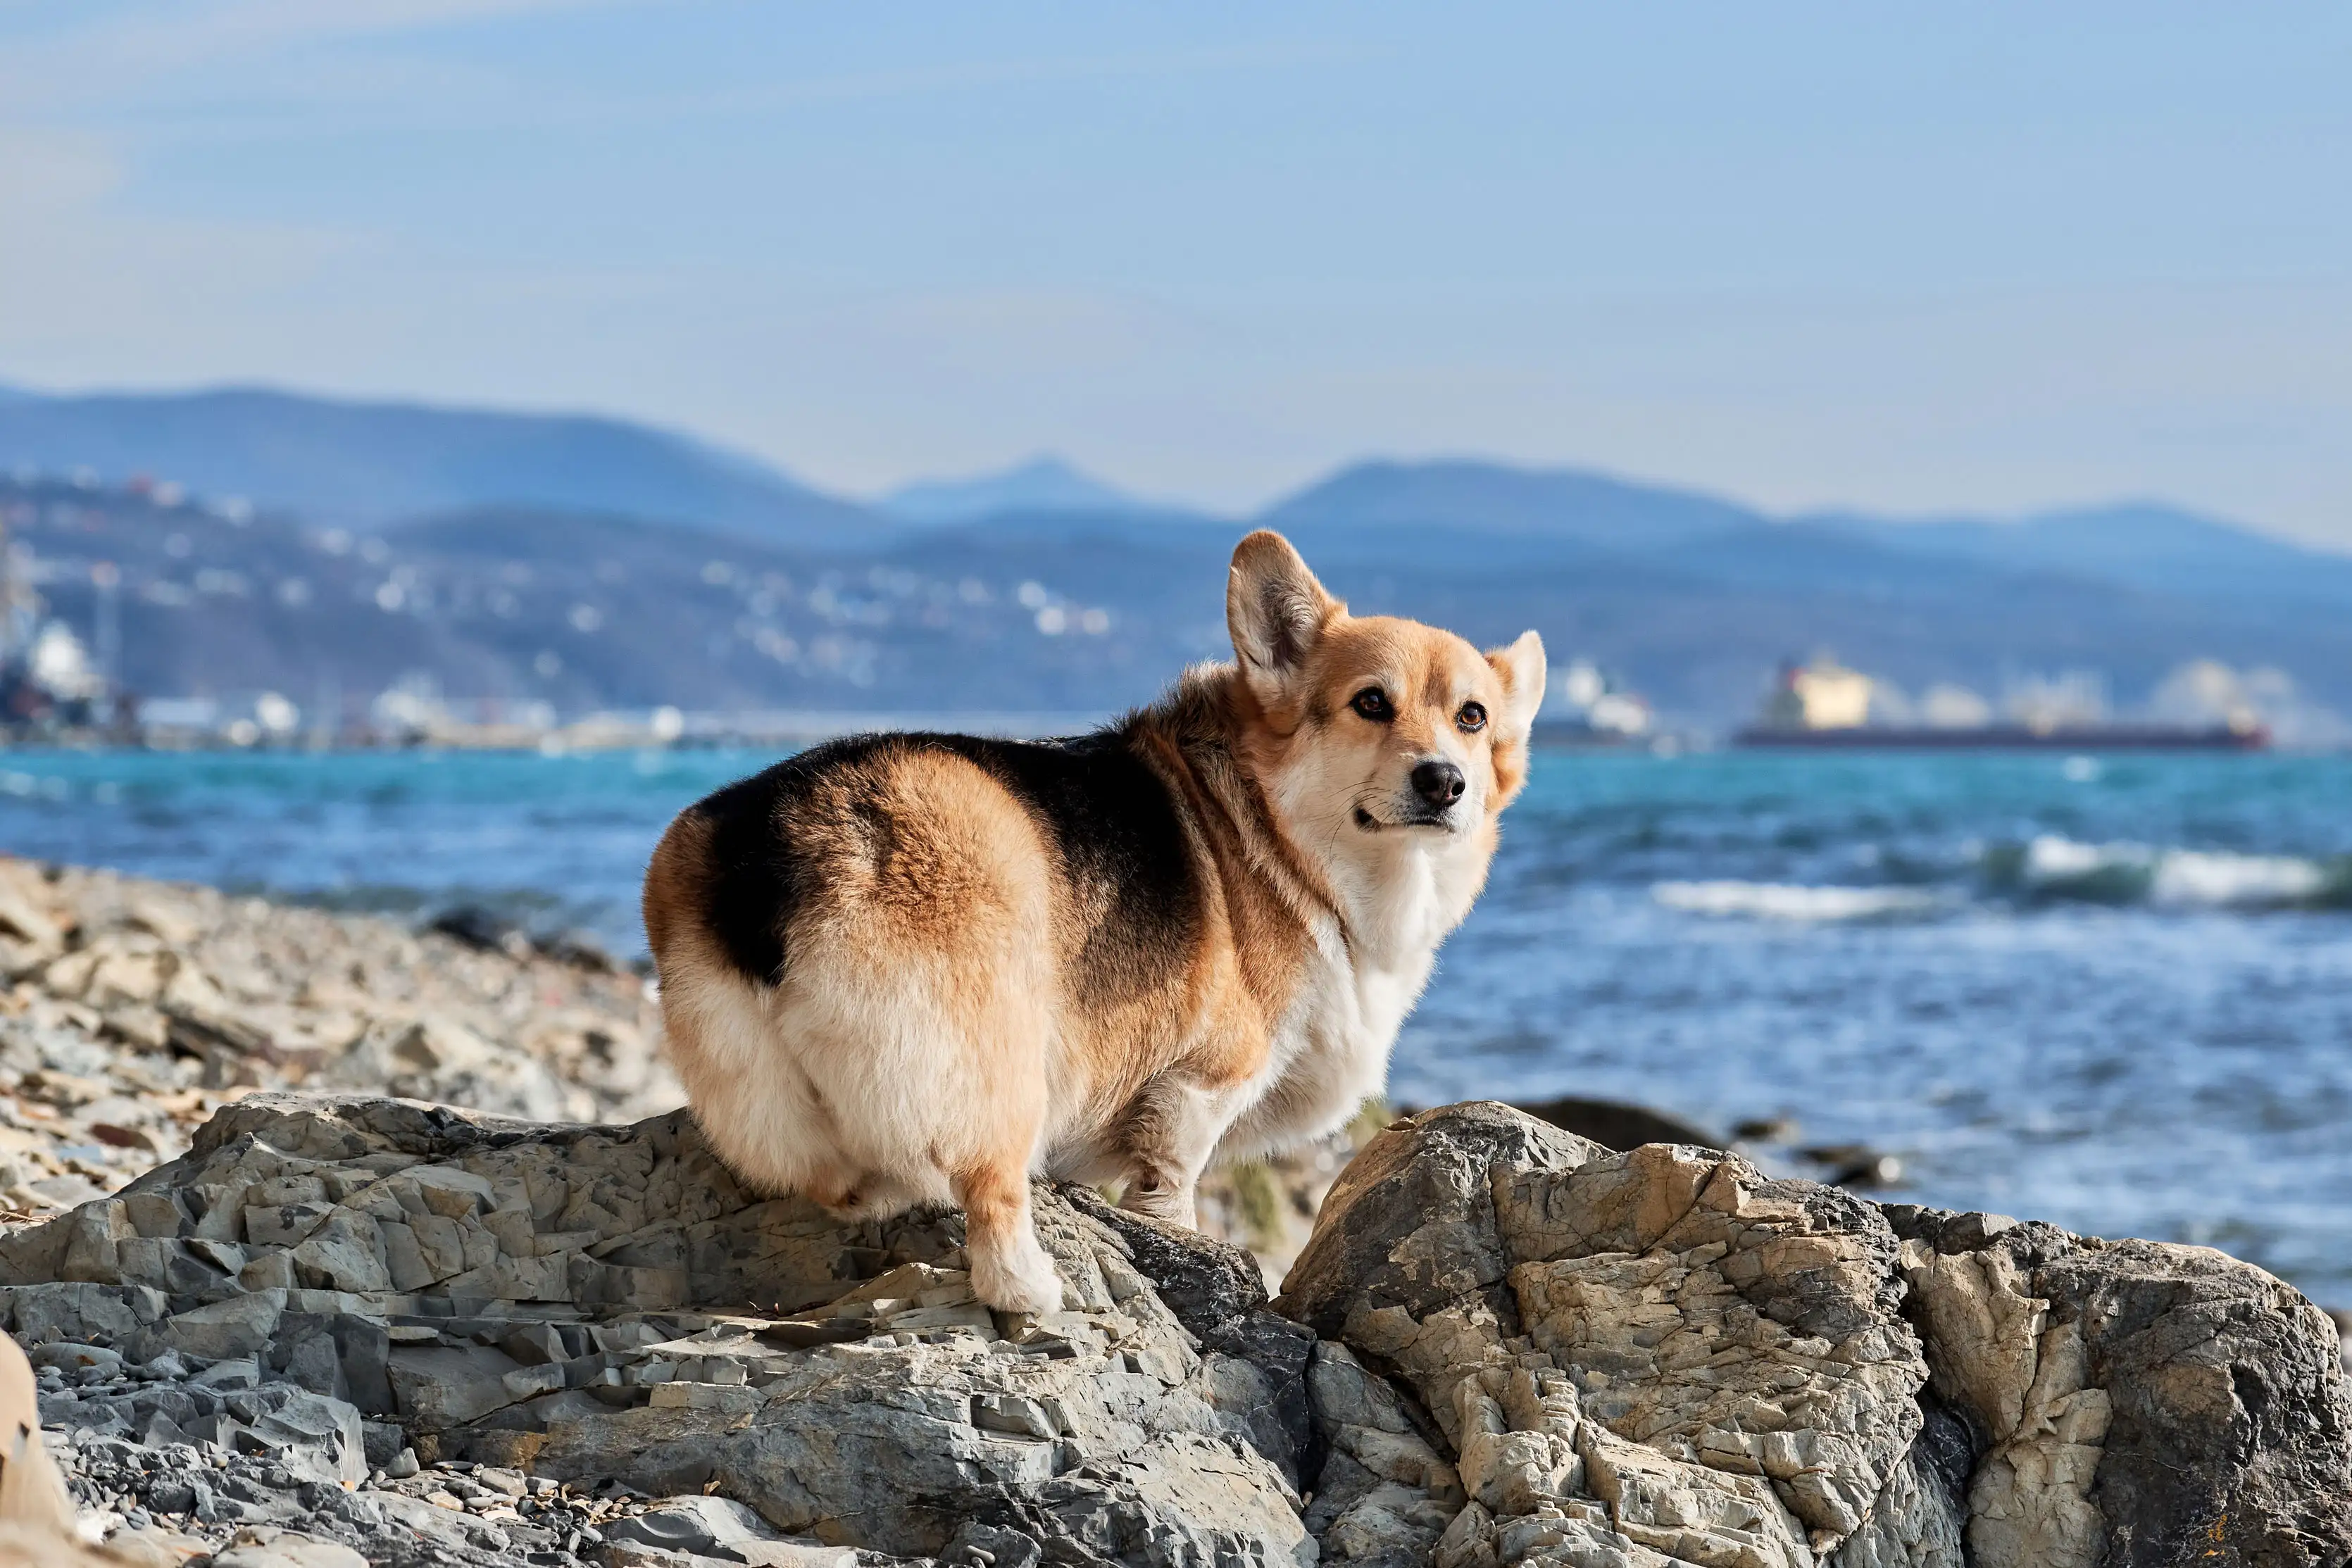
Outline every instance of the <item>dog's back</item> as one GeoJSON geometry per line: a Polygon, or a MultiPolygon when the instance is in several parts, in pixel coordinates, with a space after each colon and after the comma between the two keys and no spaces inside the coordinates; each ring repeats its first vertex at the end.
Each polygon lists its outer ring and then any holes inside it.
{"type": "MultiPolygon", "coordinates": [[[[1165,1021],[1195,1003],[1202,893],[1175,798],[1120,731],[1067,743],[1025,744],[930,734],[866,737],[824,745],[716,793],[682,814],[661,841],[647,873],[645,910],[678,1068],[713,1143],[750,1178],[850,1213],[886,1214],[924,1198],[961,1202],[977,1234],[1026,1227],[1026,1179],[1055,1153],[1085,1165],[1087,1138],[1166,1063],[1165,1021]]],[[[1017,1279],[975,1281],[991,1299],[1022,1295],[1017,1279]]]]}

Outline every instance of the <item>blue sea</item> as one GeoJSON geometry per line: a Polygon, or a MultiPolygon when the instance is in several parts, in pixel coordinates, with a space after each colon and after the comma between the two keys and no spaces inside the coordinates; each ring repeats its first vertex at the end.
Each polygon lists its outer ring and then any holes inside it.
{"type": "MultiPolygon", "coordinates": [[[[1885,1196],[2050,1219],[2080,1231],[2210,1243],[2273,1268],[2326,1305],[2352,1307],[2352,757],[2121,757],[1704,754],[1675,758],[1541,754],[1528,794],[1511,811],[1488,894],[1452,944],[1400,1044],[1391,1091],[1405,1103],[1577,1094],[1636,1101],[1719,1129],[1747,1119],[1794,1117],[1807,1144],[1862,1143],[1900,1157],[1904,1184],[1885,1196]]],[[[684,751],[589,756],[0,754],[0,848],[415,917],[462,902],[490,904],[539,928],[586,927],[622,953],[642,952],[635,884],[655,836],[679,806],[770,759],[756,755],[684,751]]]]}

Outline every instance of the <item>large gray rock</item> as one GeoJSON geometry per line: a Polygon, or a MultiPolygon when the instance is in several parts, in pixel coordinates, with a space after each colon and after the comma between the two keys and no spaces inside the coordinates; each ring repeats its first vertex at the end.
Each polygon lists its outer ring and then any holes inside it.
{"type": "MultiPolygon", "coordinates": [[[[2352,1428],[2330,1323],[2289,1288],[2250,1266],[2197,1249],[2079,1240],[2043,1226],[1867,1205],[1832,1187],[1769,1179],[1741,1158],[1659,1145],[1616,1155],[1495,1104],[1450,1107],[1395,1124],[1344,1173],[1276,1304],[1418,1395],[1465,1498],[1433,1547],[1436,1568],[1489,1568],[1510,1563],[1949,1565],[2191,1563],[2342,1564],[2352,1552],[2352,1428]]],[[[1418,1490],[1423,1516],[1445,1503],[1445,1479],[1431,1471],[1418,1490]]],[[[1318,1353],[1316,1392],[1335,1353],[1318,1353]]]]}
{"type": "Polygon", "coordinates": [[[804,1204],[743,1192],[679,1113],[626,1127],[541,1126],[390,1100],[254,1096],[215,1115],[186,1155],[45,1226],[0,1238],[0,1319],[30,1350],[62,1467],[85,1497],[128,1499],[201,1530],[299,1528],[384,1564],[776,1563],[825,1568],[906,1556],[952,1563],[1502,1568],[1521,1563],[1736,1568],[2344,1563],[2352,1553],[2352,1429],[2327,1320],[2261,1271],[2201,1249],[2077,1239],[2043,1226],[1864,1203],[1837,1189],[1769,1179],[1735,1155],[1662,1145],[1616,1154],[1496,1104],[1461,1105],[1394,1124],[1342,1173],[1274,1312],[1248,1255],[1073,1192],[1037,1189],[1038,1227],[1066,1286],[1061,1312],[1007,1319],[972,1299],[952,1212],[845,1227],[804,1204]]]}
{"type": "Polygon", "coordinates": [[[1437,1550],[1447,1564],[1528,1561],[1806,1564],[1832,1552],[1866,1524],[1920,1430],[1927,1365],[1900,1310],[1899,1241],[1875,1211],[1835,1189],[1765,1180],[1742,1160],[1664,1145],[1616,1155],[1496,1105],[1416,1116],[1377,1139],[1334,1189],[1324,1227],[1286,1281],[1285,1306],[1318,1329],[1404,1375],[1452,1446],[1468,1501],[1437,1550]]]}
{"type": "Polygon", "coordinates": [[[1307,1379],[1317,1427],[1327,1449],[1307,1519],[1322,1549],[1324,1563],[1360,1568],[1416,1568],[1425,1562],[1466,1500],[1457,1470],[1439,1450],[1444,1440],[1388,1380],[1368,1368],[1346,1346],[1326,1341],[1318,1345],[1307,1379]]]}
{"type": "Polygon", "coordinates": [[[1989,1445],[1969,1480],[1968,1541],[1979,1568],[2077,1564],[2127,1568],[2215,1560],[2262,1564],[2342,1563],[2352,1557],[2352,1414],[2332,1321],[2288,1285],[2253,1267],[2206,1248],[2074,1238],[2046,1225],[1890,1206],[1937,1394],[1966,1413],[1989,1445]]]}
{"type": "Polygon", "coordinates": [[[1065,1310],[1033,1320],[995,1315],[969,1291],[958,1215],[922,1211],[886,1224],[843,1227],[799,1200],[764,1200],[740,1188],[681,1112],[628,1127],[538,1126],[397,1101],[254,1096],[215,1115],[185,1156],[48,1225],[0,1241],[0,1309],[21,1334],[117,1349],[136,1364],[168,1353],[244,1371],[215,1412],[172,1383],[143,1385],[117,1402],[61,1396],[60,1415],[135,1439],[161,1414],[180,1436],[286,1449],[290,1474],[329,1476],[289,1447],[306,1433],[350,1475],[364,1447],[361,1416],[394,1417],[425,1457],[482,1457],[556,1480],[614,1481],[656,1496],[718,1490],[790,1535],[909,1557],[982,1548],[1071,1563],[1297,1564],[1314,1557],[1296,1483],[1309,1435],[1307,1332],[1269,1313],[1246,1253],[1038,1189],[1037,1224],[1065,1281],[1065,1310]]]}

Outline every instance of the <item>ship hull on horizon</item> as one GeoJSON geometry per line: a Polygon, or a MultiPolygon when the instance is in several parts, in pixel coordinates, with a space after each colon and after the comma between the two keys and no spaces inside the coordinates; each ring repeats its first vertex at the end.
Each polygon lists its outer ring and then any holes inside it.
{"type": "Polygon", "coordinates": [[[2263,727],[2135,725],[2070,726],[2038,728],[2023,725],[1994,725],[1959,727],[1861,727],[1806,729],[1752,726],[1736,732],[1731,743],[1742,748],[1842,749],[2026,750],[2077,753],[2112,751],[2262,751],[2270,747],[2270,732],[2263,727]]]}

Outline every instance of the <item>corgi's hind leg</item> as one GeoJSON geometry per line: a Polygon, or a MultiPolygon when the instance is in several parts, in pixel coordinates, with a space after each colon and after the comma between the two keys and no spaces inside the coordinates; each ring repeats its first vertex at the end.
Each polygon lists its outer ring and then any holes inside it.
{"type": "Polygon", "coordinates": [[[956,1196],[966,1215],[968,1253],[973,1292],[983,1301],[1001,1312],[1035,1314],[1061,1310],[1063,1301],[1062,1282],[1052,1260],[1036,1238],[1025,1157],[1019,1161],[1000,1158],[969,1167],[953,1177],[956,1196]]]}
{"type": "Polygon", "coordinates": [[[1059,1311],[1063,1301],[1061,1280],[1035,1232],[1029,1184],[1046,1112],[1047,1095],[1041,1061],[1023,1045],[1045,1037],[1045,1020],[1021,998],[999,994],[989,1025],[978,1032],[976,1059],[987,1062],[962,1123],[963,1150],[946,1171],[954,1199],[966,1214],[966,1245],[972,1291],[982,1301],[1002,1312],[1031,1314],[1059,1311]]]}

